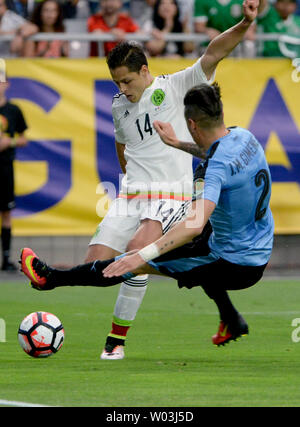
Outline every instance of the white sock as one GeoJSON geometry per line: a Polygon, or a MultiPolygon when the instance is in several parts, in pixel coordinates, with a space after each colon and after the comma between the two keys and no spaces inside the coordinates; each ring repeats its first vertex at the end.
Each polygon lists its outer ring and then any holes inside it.
{"type": "Polygon", "coordinates": [[[141,304],[147,288],[148,280],[148,274],[144,275],[140,275],[127,280],[122,283],[120,289],[115,306],[114,311],[114,318],[120,319],[128,321],[133,321],[141,304]]]}

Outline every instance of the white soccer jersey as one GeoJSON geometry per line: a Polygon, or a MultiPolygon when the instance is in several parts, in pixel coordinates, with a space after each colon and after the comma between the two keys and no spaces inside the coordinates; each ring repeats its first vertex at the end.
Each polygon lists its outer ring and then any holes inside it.
{"type": "Polygon", "coordinates": [[[139,191],[144,193],[153,194],[157,192],[173,192],[183,195],[190,196],[192,191],[192,182],[193,176],[191,155],[168,146],[163,143],[152,125],[155,120],[171,123],[178,138],[184,141],[192,141],[184,117],[184,108],[183,99],[187,91],[194,86],[203,83],[212,83],[213,77],[209,82],[201,68],[201,57],[194,65],[182,71],[173,74],[156,77],[151,85],[144,92],[138,103],[130,103],[124,94],[119,94],[114,97],[112,111],[114,121],[116,141],[126,145],[124,154],[127,162],[125,175],[122,181],[121,194],[134,194],[139,191]]]}

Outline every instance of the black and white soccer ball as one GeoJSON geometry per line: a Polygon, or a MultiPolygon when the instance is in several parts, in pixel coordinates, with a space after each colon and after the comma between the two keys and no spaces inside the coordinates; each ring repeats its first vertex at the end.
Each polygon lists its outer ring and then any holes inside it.
{"type": "Polygon", "coordinates": [[[54,314],[40,311],[38,312],[34,312],[26,316],[20,324],[18,332],[18,340],[23,350],[29,355],[36,358],[48,357],[59,351],[63,344],[64,340],[64,331],[63,326],[59,319],[54,314]]]}

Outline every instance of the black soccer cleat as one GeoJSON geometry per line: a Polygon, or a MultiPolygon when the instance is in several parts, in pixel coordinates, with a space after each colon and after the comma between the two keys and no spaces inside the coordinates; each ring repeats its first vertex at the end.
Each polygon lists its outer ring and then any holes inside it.
{"type": "Polygon", "coordinates": [[[212,338],[212,343],[218,346],[223,345],[242,336],[249,334],[249,329],[247,324],[243,317],[239,313],[236,320],[237,321],[226,323],[221,320],[218,331],[212,338]]]}

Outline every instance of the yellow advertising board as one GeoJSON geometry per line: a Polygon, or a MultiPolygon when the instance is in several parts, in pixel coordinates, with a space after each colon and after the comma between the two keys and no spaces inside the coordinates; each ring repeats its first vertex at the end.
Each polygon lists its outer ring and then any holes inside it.
{"type": "MultiPolygon", "coordinates": [[[[30,142],[26,148],[18,149],[15,163],[17,206],[14,212],[14,235],[92,235],[103,216],[109,202],[107,196],[103,196],[103,187],[100,182],[112,182],[117,192],[120,170],[115,152],[113,126],[111,114],[112,97],[118,90],[111,81],[105,60],[98,58],[82,59],[59,59],[55,60],[37,59],[21,59],[7,60],[7,70],[10,81],[10,86],[7,94],[10,100],[21,107],[28,125],[27,135],[30,142]]],[[[271,206],[274,216],[276,233],[287,234],[300,233],[300,83],[291,62],[285,59],[272,60],[262,59],[253,60],[237,59],[226,59],[219,64],[216,77],[222,88],[226,125],[231,126],[242,126],[252,131],[264,147],[270,167],[273,183],[271,206]]],[[[192,60],[151,59],[149,65],[153,76],[175,72],[193,64],[192,60]]]]}

